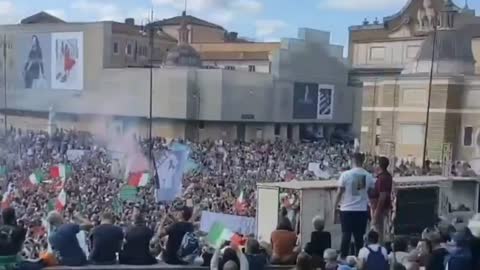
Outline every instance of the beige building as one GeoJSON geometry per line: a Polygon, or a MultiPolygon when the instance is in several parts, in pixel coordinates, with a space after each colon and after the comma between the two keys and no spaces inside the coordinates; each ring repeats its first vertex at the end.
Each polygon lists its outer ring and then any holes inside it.
{"type": "Polygon", "coordinates": [[[450,0],[411,0],[400,12],[384,19],[383,23],[377,23],[351,27],[350,32],[351,41],[349,50],[352,67],[350,74],[350,83],[363,86],[361,101],[361,149],[366,152],[381,154],[394,154],[401,158],[413,157],[420,163],[424,155],[424,148],[426,139],[426,158],[439,161],[442,157],[442,149],[445,144],[452,146],[453,160],[470,160],[480,155],[480,104],[477,97],[480,93],[480,75],[479,71],[480,49],[480,18],[475,16],[474,10],[456,7],[450,0]],[[430,75],[432,75],[432,83],[430,91],[430,75]]]}
{"type": "Polygon", "coordinates": [[[336,128],[349,129],[352,122],[352,88],[348,87],[348,68],[342,56],[342,47],[330,44],[330,33],[309,29],[299,29],[299,37],[282,39],[278,44],[223,41],[215,40],[210,44],[192,35],[196,28],[191,25],[187,16],[181,21],[174,39],[166,24],[156,30],[154,58],[157,54],[162,58],[161,65],[153,67],[151,77],[149,68],[142,67],[150,60],[144,55],[148,37],[130,20],[125,23],[104,22],[88,23],[65,23],[41,13],[24,24],[0,26],[0,34],[5,37],[8,45],[6,62],[0,55],[0,77],[2,82],[6,82],[6,88],[1,87],[7,98],[0,97],[0,106],[8,125],[24,129],[45,129],[49,126],[48,119],[49,111],[54,112],[53,123],[58,128],[72,129],[107,134],[119,134],[131,132],[143,137],[148,136],[149,126],[150,81],[152,79],[152,98],[153,134],[171,138],[243,140],[279,138],[297,140],[309,136],[331,132],[336,128]],[[241,53],[245,59],[245,53],[268,52],[268,72],[251,72],[245,69],[212,69],[201,62],[203,52],[241,53]],[[130,50],[128,44],[135,44],[134,49],[130,50]]]}

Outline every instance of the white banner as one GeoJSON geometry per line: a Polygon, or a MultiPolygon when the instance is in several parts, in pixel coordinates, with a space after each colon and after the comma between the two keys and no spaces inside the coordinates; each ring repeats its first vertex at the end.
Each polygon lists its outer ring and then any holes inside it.
{"type": "Polygon", "coordinates": [[[227,228],[233,232],[242,234],[243,235],[250,235],[255,234],[255,228],[256,230],[255,222],[255,218],[249,217],[230,215],[205,211],[203,210],[200,223],[200,231],[209,232],[211,227],[217,222],[221,223],[227,228]]]}
{"type": "Polygon", "coordinates": [[[332,177],[331,176],[329,172],[320,168],[321,163],[309,163],[308,167],[308,171],[310,171],[314,173],[316,177],[323,179],[328,180],[332,177]]]}
{"type": "Polygon", "coordinates": [[[70,149],[72,150],[67,150],[66,154],[69,161],[77,161],[81,159],[85,153],[85,150],[74,150],[70,149]]]}

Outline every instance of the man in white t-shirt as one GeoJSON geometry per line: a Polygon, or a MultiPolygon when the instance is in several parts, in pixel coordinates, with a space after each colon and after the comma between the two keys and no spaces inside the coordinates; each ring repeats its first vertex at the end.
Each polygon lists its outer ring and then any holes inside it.
{"type": "Polygon", "coordinates": [[[364,160],[364,155],[360,153],[355,153],[352,158],[352,169],[346,171],[341,174],[338,183],[338,190],[335,205],[335,211],[338,211],[337,207],[340,206],[340,216],[342,231],[341,254],[341,258],[345,258],[349,255],[349,251],[352,234],[355,241],[356,253],[363,247],[363,237],[366,231],[368,219],[368,195],[374,188],[375,180],[372,175],[362,168],[364,160]]]}

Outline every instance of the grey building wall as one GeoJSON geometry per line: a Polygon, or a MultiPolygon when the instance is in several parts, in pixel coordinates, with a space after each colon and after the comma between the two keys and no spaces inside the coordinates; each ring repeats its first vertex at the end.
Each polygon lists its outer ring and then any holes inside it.
{"type": "Polygon", "coordinates": [[[343,58],[343,48],[338,45],[329,44],[330,34],[327,32],[303,28],[299,30],[298,39],[282,39],[281,44],[281,48],[278,52],[274,54],[272,61],[272,73],[275,78],[275,88],[274,99],[276,108],[274,108],[275,121],[302,122],[307,122],[304,120],[297,120],[293,119],[293,90],[295,82],[304,82],[331,85],[335,87],[333,107],[333,116],[331,120],[312,120],[308,122],[317,123],[352,123],[353,116],[354,96],[354,88],[347,86],[348,78],[348,68],[343,58]]]}

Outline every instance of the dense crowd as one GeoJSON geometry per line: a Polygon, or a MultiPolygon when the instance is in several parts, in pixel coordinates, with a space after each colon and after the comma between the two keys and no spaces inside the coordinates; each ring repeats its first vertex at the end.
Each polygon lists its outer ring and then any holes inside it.
{"type": "MultiPolygon", "coordinates": [[[[155,138],[152,142],[132,136],[126,140],[134,142],[133,150],[138,148],[141,157],[148,156],[152,146],[154,156],[159,156],[174,143],[186,144],[191,150],[190,157],[198,168],[184,175],[183,182],[183,196],[169,204],[158,204],[154,202],[153,185],[138,189],[136,202],[119,200],[120,189],[125,185],[125,178],[113,173],[111,145],[109,139],[98,137],[85,133],[60,130],[51,135],[44,132],[13,130],[2,138],[0,148],[3,159],[1,166],[2,187],[3,191],[13,186],[14,190],[9,206],[15,210],[15,222],[27,230],[22,254],[28,259],[38,259],[44,251],[48,251],[52,240],[47,238],[48,227],[72,222],[90,227],[102,224],[117,224],[124,232],[132,223],[143,226],[153,233],[161,240],[166,234],[171,238],[172,231],[162,231],[162,228],[184,222],[179,226],[187,226],[187,220],[197,222],[201,210],[231,214],[255,216],[255,183],[261,181],[286,181],[297,180],[302,181],[319,179],[308,168],[311,161],[320,164],[321,169],[334,179],[342,172],[350,167],[350,157],[353,152],[353,144],[323,141],[319,142],[299,143],[277,141],[273,142],[231,142],[215,141],[191,142],[178,140],[168,141],[163,138],[155,138]],[[58,179],[48,179],[37,185],[32,185],[28,175],[40,171],[47,175],[50,168],[57,164],[67,164],[72,167],[73,172],[61,186],[66,192],[67,202],[61,216],[47,214],[53,209],[52,203],[60,192],[58,179]],[[239,213],[235,203],[240,192],[246,194],[246,210],[239,213]],[[67,150],[86,150],[80,158],[73,160],[67,159],[67,150]],[[190,213],[185,209],[193,209],[190,213]]],[[[399,175],[415,175],[425,173],[416,166],[414,161],[398,161],[394,172],[399,175]]],[[[168,249],[169,241],[153,241],[150,246],[155,256],[168,249]]],[[[364,166],[370,171],[375,170],[375,157],[367,156],[364,166]]],[[[258,251],[257,243],[250,241],[250,249],[258,251]]],[[[462,174],[469,168],[462,165],[463,171],[456,172],[462,174]]],[[[214,260],[219,258],[215,252],[211,252],[214,260]]],[[[435,163],[430,171],[435,171],[435,163]]],[[[69,228],[74,231],[80,228],[69,228]]],[[[78,265],[84,262],[73,262],[78,265]]]]}

